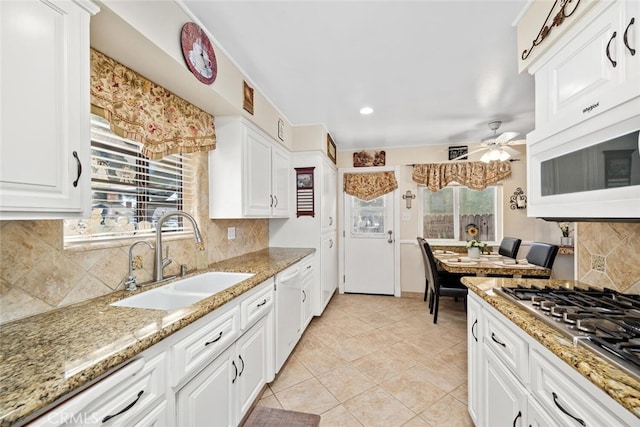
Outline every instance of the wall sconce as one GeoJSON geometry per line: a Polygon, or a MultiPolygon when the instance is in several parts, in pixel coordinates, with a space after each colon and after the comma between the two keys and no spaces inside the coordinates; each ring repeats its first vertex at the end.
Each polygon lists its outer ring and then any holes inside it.
{"type": "Polygon", "coordinates": [[[411,209],[412,205],[412,199],[416,199],[416,195],[414,194],[412,194],[411,190],[407,190],[405,194],[402,195],[402,198],[405,199],[406,203],[406,207],[407,209],[411,209]]]}
{"type": "Polygon", "coordinates": [[[527,198],[522,189],[519,186],[514,193],[510,198],[510,207],[512,210],[519,209],[526,209],[527,202],[527,198]]]}

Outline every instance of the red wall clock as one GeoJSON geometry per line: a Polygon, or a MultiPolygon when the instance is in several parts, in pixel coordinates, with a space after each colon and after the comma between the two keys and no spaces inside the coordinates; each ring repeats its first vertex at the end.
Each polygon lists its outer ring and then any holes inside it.
{"type": "Polygon", "coordinates": [[[188,22],[182,27],[181,34],[181,42],[182,52],[188,67],[198,80],[206,84],[211,84],[215,81],[217,74],[217,63],[211,42],[208,37],[200,27],[196,23],[188,22]]]}

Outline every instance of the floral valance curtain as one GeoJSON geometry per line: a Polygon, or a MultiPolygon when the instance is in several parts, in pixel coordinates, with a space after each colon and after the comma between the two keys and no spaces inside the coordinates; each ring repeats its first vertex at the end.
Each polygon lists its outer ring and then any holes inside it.
{"type": "Polygon", "coordinates": [[[91,85],[90,90],[92,111],[106,118],[109,122],[112,131],[122,137],[143,143],[142,154],[151,159],[158,159],[170,154],[214,150],[216,145],[214,117],[152,82],[98,51],[91,49],[91,85]]]}
{"type": "Polygon", "coordinates": [[[393,191],[398,188],[397,180],[393,171],[386,172],[356,173],[344,173],[344,192],[365,201],[371,200],[393,191]]]}
{"type": "Polygon", "coordinates": [[[412,179],[419,184],[425,185],[429,190],[435,192],[443,188],[454,181],[471,189],[478,190],[483,190],[488,186],[494,184],[510,177],[511,175],[511,165],[509,161],[493,161],[488,163],[480,162],[460,162],[421,164],[414,165],[412,179]]]}

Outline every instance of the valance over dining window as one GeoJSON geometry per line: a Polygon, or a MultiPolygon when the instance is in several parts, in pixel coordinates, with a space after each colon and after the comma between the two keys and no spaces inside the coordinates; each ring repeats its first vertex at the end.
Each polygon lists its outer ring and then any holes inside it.
{"type": "Polygon", "coordinates": [[[478,190],[482,190],[491,185],[508,178],[511,176],[511,166],[509,161],[493,161],[488,163],[480,162],[460,162],[421,164],[414,165],[412,179],[419,184],[425,185],[429,190],[435,192],[443,188],[454,181],[471,189],[478,190]]]}
{"type": "Polygon", "coordinates": [[[393,191],[398,188],[397,180],[393,171],[386,172],[356,173],[344,173],[344,192],[365,201],[371,200],[393,191]]]}
{"type": "Polygon", "coordinates": [[[91,48],[91,85],[90,90],[92,111],[108,120],[111,130],[121,137],[134,140],[143,144],[142,154],[151,159],[158,159],[170,154],[214,150],[216,145],[214,117],[145,78],[114,60],[91,48]]]}

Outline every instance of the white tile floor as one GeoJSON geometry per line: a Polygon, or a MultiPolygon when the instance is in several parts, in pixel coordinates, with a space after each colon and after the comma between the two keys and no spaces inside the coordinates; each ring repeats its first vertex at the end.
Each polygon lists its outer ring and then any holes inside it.
{"type": "Polygon", "coordinates": [[[321,414],[321,426],[379,426],[383,427],[404,426],[474,426],[467,413],[467,377],[466,318],[462,302],[455,302],[450,298],[442,298],[438,324],[434,325],[426,303],[420,298],[398,298],[382,296],[335,294],[322,316],[313,320],[281,371],[259,400],[258,405],[321,414]]]}

